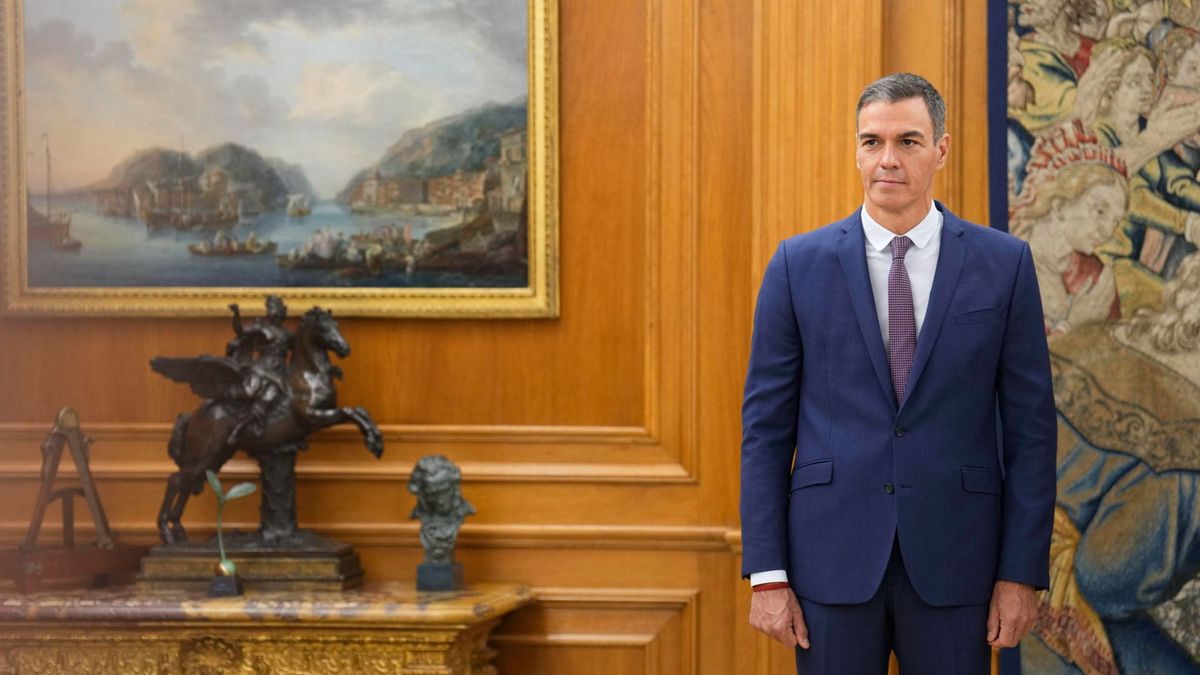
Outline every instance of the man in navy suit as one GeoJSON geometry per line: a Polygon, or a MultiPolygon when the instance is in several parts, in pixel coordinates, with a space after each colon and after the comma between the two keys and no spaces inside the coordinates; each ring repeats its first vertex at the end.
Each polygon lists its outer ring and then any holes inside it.
{"type": "Polygon", "coordinates": [[[864,206],[845,219],[782,242],[767,267],[758,298],[743,409],[741,508],[745,575],[752,580],[751,625],[795,649],[801,675],[885,674],[889,651],[895,652],[904,675],[963,675],[989,672],[990,646],[1015,646],[1037,616],[1036,590],[1046,588],[1055,490],[1056,423],[1047,344],[1033,260],[1027,243],[1008,234],[962,221],[931,197],[934,174],[945,165],[949,147],[943,99],[933,86],[922,77],[898,73],[867,86],[858,102],[857,161],[864,187],[864,206]]]}

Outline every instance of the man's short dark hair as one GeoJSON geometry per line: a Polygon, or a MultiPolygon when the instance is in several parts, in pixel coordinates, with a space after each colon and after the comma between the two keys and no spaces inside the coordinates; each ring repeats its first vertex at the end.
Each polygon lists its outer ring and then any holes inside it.
{"type": "Polygon", "coordinates": [[[921,98],[924,102],[932,122],[935,143],[945,134],[945,117],[946,113],[944,100],[935,87],[927,80],[921,76],[909,73],[896,73],[884,77],[866,86],[860,97],[856,110],[856,119],[866,105],[877,102],[893,103],[912,98],[921,98]]]}

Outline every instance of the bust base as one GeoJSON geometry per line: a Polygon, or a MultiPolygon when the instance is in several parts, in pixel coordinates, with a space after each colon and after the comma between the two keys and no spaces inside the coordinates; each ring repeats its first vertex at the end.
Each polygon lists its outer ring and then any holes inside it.
{"type": "Polygon", "coordinates": [[[464,589],[463,578],[463,569],[461,563],[435,563],[423,562],[418,565],[416,586],[418,591],[449,591],[460,590],[464,589]]]}

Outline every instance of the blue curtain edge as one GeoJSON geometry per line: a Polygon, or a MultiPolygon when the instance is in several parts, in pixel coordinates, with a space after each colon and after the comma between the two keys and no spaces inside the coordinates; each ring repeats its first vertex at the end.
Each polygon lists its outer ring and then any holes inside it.
{"type": "MultiPolygon", "coordinates": [[[[989,180],[989,226],[1008,232],[1007,140],[1006,136],[1007,114],[1007,12],[1008,0],[988,0],[987,17],[987,60],[988,64],[987,89],[989,180]]],[[[999,656],[999,675],[1021,675],[1020,646],[1001,650],[999,656]]]]}
{"type": "MultiPolygon", "coordinates": [[[[1008,232],[1007,173],[1007,141],[1006,136],[1007,114],[1007,10],[1008,0],[988,0],[987,23],[987,54],[988,66],[987,87],[989,179],[989,226],[1008,232]]],[[[1020,675],[1018,670],[1002,675],[1020,675]]]]}

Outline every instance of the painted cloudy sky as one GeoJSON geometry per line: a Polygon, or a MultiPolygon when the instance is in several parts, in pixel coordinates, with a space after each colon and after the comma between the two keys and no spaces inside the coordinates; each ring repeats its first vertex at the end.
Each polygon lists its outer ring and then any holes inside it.
{"type": "Polygon", "coordinates": [[[227,140],[252,147],[263,154],[302,165],[318,193],[328,199],[358,170],[372,164],[405,130],[489,101],[509,102],[526,94],[526,0],[25,0],[25,37],[29,186],[35,193],[45,189],[42,134],[48,131],[53,145],[55,189],[83,186],[105,177],[113,166],[137,150],[156,146],[195,152],[227,140]]]}

